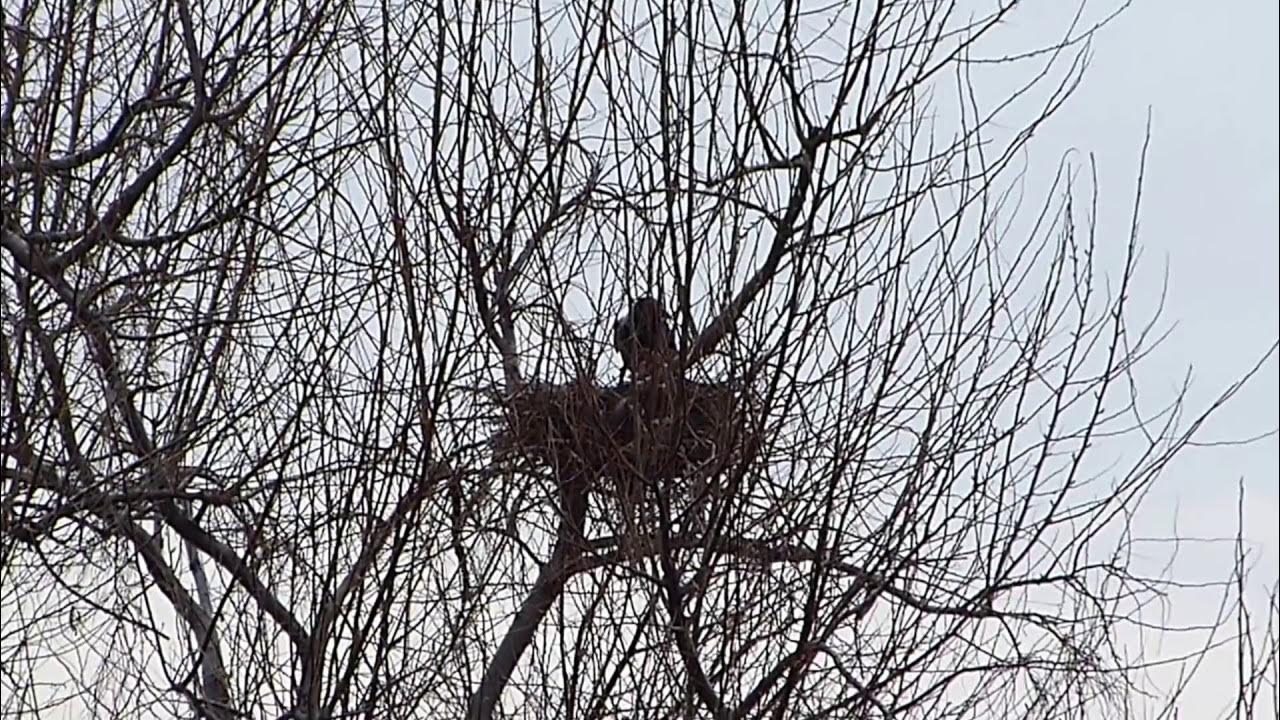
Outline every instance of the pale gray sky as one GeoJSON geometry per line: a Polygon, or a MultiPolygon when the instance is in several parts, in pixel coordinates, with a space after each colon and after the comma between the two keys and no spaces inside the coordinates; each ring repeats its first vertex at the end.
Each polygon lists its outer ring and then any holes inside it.
{"type": "MultiPolygon", "coordinates": [[[[1274,0],[1209,3],[1186,0],[1137,1],[1097,37],[1089,72],[1073,100],[1034,140],[1029,182],[1054,171],[1053,159],[1072,148],[1095,155],[1099,171],[1101,231],[1121,243],[1127,230],[1144,129],[1150,109],[1152,132],[1140,225],[1144,255],[1133,307],[1150,310],[1158,299],[1167,264],[1169,285],[1163,320],[1174,332],[1138,373],[1140,392],[1153,408],[1171,396],[1189,369],[1193,372],[1192,409],[1198,409],[1256,362],[1280,336],[1280,100],[1278,64],[1280,13],[1274,0]]],[[[1246,534],[1259,556],[1251,591],[1256,613],[1262,613],[1263,592],[1280,577],[1280,442],[1275,435],[1245,447],[1190,449],[1168,471],[1138,522],[1147,533],[1173,532],[1202,537],[1230,535],[1235,523],[1237,486],[1242,480],[1247,491],[1246,534]]],[[[1239,440],[1280,426],[1280,366],[1272,356],[1258,377],[1207,425],[1201,440],[1239,440]]],[[[1181,717],[1208,717],[1230,699],[1235,661],[1222,657],[1210,666],[1181,717]]],[[[1180,552],[1175,574],[1193,579],[1221,578],[1230,558],[1230,547],[1187,547],[1180,552]]],[[[1043,2],[1020,10],[1011,20],[1010,32],[1039,34],[1061,26],[1064,17],[1043,2]]],[[[1212,609],[1205,597],[1173,597],[1174,613],[1186,616],[1212,609]]]]}
{"type": "MultiPolygon", "coordinates": [[[[1280,15],[1274,2],[1259,0],[1215,4],[1187,1],[1149,0],[1137,3],[1099,36],[1091,70],[1068,110],[1057,117],[1039,139],[1037,150],[1074,147],[1096,154],[1101,176],[1104,228],[1122,233],[1132,203],[1133,185],[1148,107],[1152,116],[1152,140],[1140,223],[1145,260],[1136,299],[1140,308],[1154,302],[1162,282],[1161,266],[1168,262],[1169,293],[1163,317],[1177,326],[1164,346],[1141,371],[1152,399],[1173,389],[1189,366],[1194,372],[1193,398],[1202,403],[1253,364],[1280,335],[1280,138],[1277,58],[1280,15]]],[[[1276,578],[1277,517],[1280,512],[1280,440],[1273,436],[1250,447],[1191,451],[1168,476],[1167,489],[1185,508],[1233,512],[1236,481],[1243,478],[1256,524],[1249,533],[1271,549],[1270,578],[1276,578]]],[[[1242,438],[1280,425],[1278,365],[1273,357],[1259,377],[1212,422],[1203,439],[1242,438]]]]}
{"type": "MultiPolygon", "coordinates": [[[[1080,166],[1093,154],[1099,171],[1102,244],[1121,245],[1127,236],[1144,130],[1150,115],[1152,132],[1141,221],[1143,259],[1132,304],[1139,317],[1153,309],[1167,276],[1168,290],[1161,327],[1173,329],[1166,341],[1136,372],[1141,396],[1152,412],[1170,399],[1191,369],[1190,411],[1197,411],[1258,361],[1280,334],[1280,73],[1278,66],[1280,13],[1276,0],[1236,0],[1217,4],[1187,0],[1139,0],[1095,38],[1090,71],[1071,102],[1042,129],[1030,146],[1026,168],[1028,204],[1038,203],[1062,156],[1074,149],[1080,166]]],[[[1265,591],[1280,579],[1280,439],[1273,435],[1250,445],[1188,449],[1169,469],[1137,520],[1137,533],[1228,538],[1234,531],[1237,485],[1243,481],[1247,492],[1246,533],[1258,560],[1250,586],[1256,613],[1261,614],[1265,591]]],[[[1272,356],[1252,383],[1210,422],[1200,440],[1241,440],[1280,427],[1280,363],[1272,356]]],[[[1017,10],[1001,32],[1012,47],[1034,47],[1058,33],[1074,12],[1074,2],[1042,0],[1017,10]]],[[[1207,718],[1230,703],[1234,686],[1234,658],[1219,656],[1205,668],[1183,705],[1181,718],[1207,718]]],[[[1180,580],[1221,580],[1229,570],[1232,547],[1225,545],[1184,546],[1170,572],[1180,580]]],[[[1189,593],[1172,596],[1174,621],[1203,621],[1215,608],[1213,594],[1189,593]]],[[[1145,569],[1159,570],[1165,558],[1154,549],[1145,569]]],[[[1114,8],[1116,0],[1096,0],[1093,16],[1114,8]]],[[[988,89],[986,105],[998,100],[998,91],[988,89]]]]}

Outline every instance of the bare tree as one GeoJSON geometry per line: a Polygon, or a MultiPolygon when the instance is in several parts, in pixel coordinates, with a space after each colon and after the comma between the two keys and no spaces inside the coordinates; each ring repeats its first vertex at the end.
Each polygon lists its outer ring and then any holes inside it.
{"type": "MultiPolygon", "coordinates": [[[[1169,461],[1238,384],[1207,408],[1139,412],[1131,373],[1158,337],[1125,312],[1138,251],[1136,226],[1128,238],[1097,238],[1090,178],[1066,164],[1038,212],[1019,211],[1009,164],[1081,79],[1094,26],[1081,19],[1056,44],[1012,57],[984,57],[984,45],[1014,5],[979,10],[942,3],[763,4],[266,3],[55,4],[22,0],[4,8],[0,398],[3,463],[0,715],[263,718],[540,717],[1113,717],[1176,712],[1179,687],[1149,687],[1142,673],[1159,658],[1131,655],[1125,633],[1153,633],[1145,608],[1174,579],[1139,574],[1126,524],[1169,461]],[[674,322],[657,361],[627,363],[610,348],[615,322],[637,297],[654,297],[674,322]],[[1030,83],[991,107],[979,102],[973,72],[989,62],[1030,68],[1030,83]],[[1125,249],[1115,267],[1094,259],[1101,242],[1125,249]]],[[[1244,548],[1222,591],[1235,600],[1241,717],[1275,706],[1275,592],[1261,624],[1246,611],[1244,548]]]]}

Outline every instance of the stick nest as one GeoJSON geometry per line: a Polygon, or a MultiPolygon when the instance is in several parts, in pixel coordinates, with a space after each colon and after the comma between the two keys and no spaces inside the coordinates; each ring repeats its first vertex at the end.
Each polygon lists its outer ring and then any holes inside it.
{"type": "Polygon", "coordinates": [[[503,424],[494,441],[498,456],[573,474],[618,480],[633,477],[688,477],[719,472],[741,457],[748,441],[748,415],[742,393],[729,383],[702,383],[661,375],[643,378],[634,383],[602,387],[584,380],[562,385],[532,384],[503,400],[503,424]]]}

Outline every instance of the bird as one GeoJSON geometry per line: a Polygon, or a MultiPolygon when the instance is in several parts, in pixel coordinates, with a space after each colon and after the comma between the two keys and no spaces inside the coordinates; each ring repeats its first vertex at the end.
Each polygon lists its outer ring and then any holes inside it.
{"type": "Polygon", "coordinates": [[[666,313],[659,301],[650,297],[642,297],[634,301],[629,312],[615,323],[613,345],[620,355],[624,367],[632,373],[641,373],[657,364],[662,364],[668,361],[674,349],[674,339],[666,318],[666,313]]]}

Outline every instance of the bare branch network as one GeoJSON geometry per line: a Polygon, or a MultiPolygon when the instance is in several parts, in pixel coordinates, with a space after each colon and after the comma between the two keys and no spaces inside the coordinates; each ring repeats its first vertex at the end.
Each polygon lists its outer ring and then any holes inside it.
{"type": "Polygon", "coordinates": [[[1238,665],[1237,717],[1276,707],[1276,592],[1265,609],[1244,604],[1245,548],[1214,587],[1229,608],[1189,636],[1194,650],[1170,661],[1146,644],[1187,635],[1162,619],[1158,604],[1178,582],[1139,563],[1128,522],[1171,459],[1238,384],[1208,406],[1140,412],[1132,373],[1159,335],[1125,311],[1138,255],[1137,233],[1098,236],[1093,180],[1065,164],[1046,197],[1021,198],[1011,162],[1081,80],[1089,40],[1106,18],[1086,8],[1056,44],[1008,56],[987,53],[1013,4],[881,3],[473,3],[17,2],[3,8],[0,208],[0,716],[147,718],[1057,718],[1174,716],[1185,684],[1156,681],[1161,662],[1189,671],[1227,636],[1238,665]],[[980,100],[982,67],[1023,68],[1027,82],[993,102],[980,100]]]}

